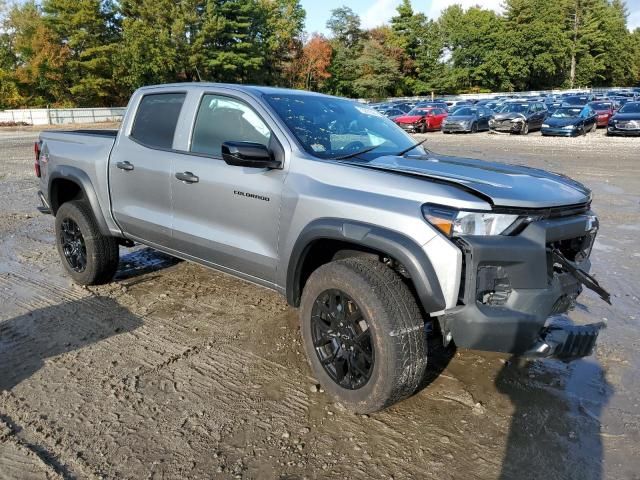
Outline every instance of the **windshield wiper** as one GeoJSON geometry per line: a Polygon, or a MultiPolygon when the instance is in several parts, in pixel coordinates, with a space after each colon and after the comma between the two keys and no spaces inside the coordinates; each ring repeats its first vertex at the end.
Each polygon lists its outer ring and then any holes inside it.
{"type": "Polygon", "coordinates": [[[378,144],[353,153],[341,156],[335,157],[334,156],[333,160],[343,160],[353,158],[358,156],[372,151],[377,148],[383,144],[378,144]]]}
{"type": "Polygon", "coordinates": [[[396,153],[395,156],[402,156],[426,142],[427,139],[425,138],[419,142],[405,149],[400,152],[396,153]]]}

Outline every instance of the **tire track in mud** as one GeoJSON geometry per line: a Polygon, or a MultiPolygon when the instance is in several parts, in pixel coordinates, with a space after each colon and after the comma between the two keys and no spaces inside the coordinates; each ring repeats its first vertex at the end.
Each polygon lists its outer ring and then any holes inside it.
{"type": "MultiPolygon", "coordinates": [[[[441,445],[438,438],[456,438],[458,431],[433,427],[415,433],[414,425],[425,427],[424,418],[416,418],[409,408],[398,421],[398,412],[364,419],[331,406],[332,416],[322,409],[326,397],[310,400],[308,389],[312,381],[301,369],[268,360],[239,345],[238,328],[228,314],[223,318],[220,299],[207,298],[206,288],[201,294],[203,303],[175,309],[171,298],[164,298],[151,315],[140,315],[141,325],[124,335],[109,336],[84,348],[94,359],[91,378],[81,371],[67,380],[69,390],[83,392],[82,419],[101,418],[100,411],[119,411],[117,420],[96,439],[95,424],[71,430],[63,426],[49,429],[47,434],[73,447],[60,453],[61,458],[73,457],[75,451],[90,452],[94,441],[100,442],[99,455],[85,454],[93,471],[112,471],[123,451],[140,458],[166,455],[170,451],[187,453],[161,437],[174,438],[187,429],[191,447],[197,451],[201,462],[214,445],[231,458],[238,455],[230,446],[239,432],[247,432],[265,444],[260,447],[268,451],[286,447],[264,439],[307,428],[316,420],[318,437],[309,439],[309,450],[322,449],[319,438],[335,446],[345,443],[345,436],[367,438],[360,448],[370,460],[363,465],[343,463],[328,470],[351,477],[387,475],[393,471],[398,478],[424,475],[424,467],[435,472],[442,470],[438,464],[430,465],[428,459],[442,455],[442,449],[458,449],[459,445],[441,445]],[[208,319],[204,336],[191,330],[193,317],[201,327],[203,316],[208,319]],[[386,456],[371,463],[379,443],[384,443],[386,456]],[[160,446],[151,453],[138,446],[148,444],[150,438],[160,446]],[[192,319],[183,324],[175,316],[184,314],[192,319]],[[111,356],[126,368],[111,367],[111,356]],[[180,405],[186,406],[178,418],[173,419],[180,405]],[[408,441],[416,448],[406,450],[408,441]],[[435,449],[425,444],[440,445],[435,449]]],[[[50,317],[71,317],[71,329],[83,336],[97,328],[97,322],[110,316],[110,305],[90,291],[79,291],[40,282],[14,270],[0,276],[0,294],[7,285],[30,292],[29,297],[16,302],[22,310],[47,309],[50,317]]],[[[128,304],[132,314],[145,309],[135,296],[137,286],[128,287],[126,294],[108,286],[95,291],[116,296],[119,303],[128,304]]],[[[303,462],[321,471],[325,458],[305,457],[306,452],[276,452],[283,461],[303,462]]],[[[65,376],[65,370],[81,361],[79,352],[67,352],[64,358],[46,365],[65,376]]],[[[14,413],[47,410],[53,406],[47,403],[17,406],[14,413]]],[[[188,285],[183,272],[179,271],[173,280],[172,296],[180,298],[179,284],[188,285]]],[[[242,318],[250,298],[241,298],[235,317],[242,318]]],[[[20,352],[20,344],[31,341],[31,337],[14,337],[13,351],[20,352]]],[[[217,463],[208,459],[203,465],[214,467],[217,463]]],[[[494,471],[495,465],[487,464],[487,470],[494,471]]],[[[41,422],[37,428],[47,431],[41,422]]]]}

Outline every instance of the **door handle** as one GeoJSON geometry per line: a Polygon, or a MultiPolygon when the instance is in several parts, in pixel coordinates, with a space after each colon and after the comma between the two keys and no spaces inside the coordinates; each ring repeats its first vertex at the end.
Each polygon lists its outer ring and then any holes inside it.
{"type": "Polygon", "coordinates": [[[128,161],[123,161],[125,162],[117,162],[116,164],[117,168],[127,171],[135,170],[134,169],[134,165],[132,164],[128,161]]]}
{"type": "Polygon", "coordinates": [[[199,181],[199,177],[195,175],[191,172],[185,171],[187,172],[179,172],[174,175],[177,179],[186,183],[198,183],[199,181]]]}

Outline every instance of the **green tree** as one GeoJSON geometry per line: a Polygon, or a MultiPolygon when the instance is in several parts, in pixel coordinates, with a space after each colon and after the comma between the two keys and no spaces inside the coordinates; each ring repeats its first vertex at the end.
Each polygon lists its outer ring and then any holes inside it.
{"type": "Polygon", "coordinates": [[[372,31],[369,39],[365,40],[362,47],[362,52],[354,63],[356,74],[356,78],[353,84],[354,91],[359,97],[368,98],[383,98],[399,94],[398,87],[401,77],[399,63],[393,51],[386,45],[392,32],[384,26],[372,31]]]}
{"type": "Polygon", "coordinates": [[[567,14],[561,2],[550,0],[505,0],[505,30],[498,44],[510,89],[517,90],[526,90],[559,87],[567,76],[567,59],[570,54],[570,43],[566,34],[567,14]]]}
{"type": "Polygon", "coordinates": [[[439,20],[446,51],[448,55],[448,62],[451,67],[449,74],[451,83],[458,91],[474,91],[492,89],[501,89],[508,85],[505,78],[506,74],[501,57],[496,54],[497,46],[504,33],[504,20],[492,11],[474,7],[464,10],[459,5],[454,5],[444,11],[439,20]]]}
{"type": "Polygon", "coordinates": [[[116,25],[115,10],[111,3],[98,0],[44,0],[42,6],[45,23],[55,36],[53,40],[69,49],[69,57],[65,70],[65,81],[73,98],[77,104],[85,106],[111,105],[118,93],[113,76],[113,57],[116,50],[118,36],[116,25]]]}
{"type": "Polygon", "coordinates": [[[260,9],[265,17],[263,31],[264,43],[266,50],[265,54],[268,60],[263,71],[264,76],[263,83],[277,85],[290,85],[290,81],[287,77],[291,64],[302,49],[301,35],[303,31],[306,13],[300,4],[299,0],[260,0],[260,9]]]}
{"type": "Polygon", "coordinates": [[[443,43],[436,25],[433,21],[429,21],[424,14],[414,12],[410,0],[404,0],[397,8],[397,15],[391,18],[392,34],[390,40],[392,44],[400,48],[402,52],[399,59],[400,69],[403,75],[402,80],[402,90],[408,94],[424,94],[440,87],[436,77],[442,75],[443,66],[440,60],[442,53],[443,43]]]}
{"type": "Polygon", "coordinates": [[[361,19],[350,7],[344,6],[332,10],[331,15],[326,24],[332,35],[333,39],[348,48],[355,47],[362,38],[361,19]]]}
{"type": "Polygon", "coordinates": [[[602,27],[608,40],[603,44],[604,54],[604,71],[595,84],[608,86],[619,85],[634,85],[639,79],[634,70],[634,65],[640,61],[640,50],[634,45],[633,36],[629,31],[627,27],[628,12],[623,1],[614,0],[608,5],[607,12],[602,23],[602,27]]]}
{"type": "Polygon", "coordinates": [[[326,24],[331,33],[331,45],[333,53],[331,64],[329,68],[330,77],[325,83],[326,91],[340,96],[351,97],[358,96],[353,85],[357,77],[357,67],[356,62],[362,51],[362,42],[364,34],[360,26],[361,22],[359,17],[348,7],[342,7],[331,11],[331,15],[326,24]]]}

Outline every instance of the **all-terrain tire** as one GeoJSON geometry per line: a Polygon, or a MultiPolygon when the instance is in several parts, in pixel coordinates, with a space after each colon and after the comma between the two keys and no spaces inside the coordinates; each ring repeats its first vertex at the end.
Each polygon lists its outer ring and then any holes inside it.
{"type": "Polygon", "coordinates": [[[103,235],[100,231],[90,206],[83,201],[72,201],[62,204],[56,213],[55,222],[56,245],[64,268],[76,283],[83,285],[97,285],[110,282],[117,270],[119,261],[119,246],[116,238],[103,235]],[[64,252],[62,227],[63,222],[68,219],[72,220],[78,227],[82,237],[86,254],[86,265],[82,271],[75,270],[67,259],[64,252]]]}
{"type": "Polygon", "coordinates": [[[323,265],[313,272],[305,285],[301,301],[300,318],[303,341],[310,365],[317,379],[325,390],[348,409],[357,413],[371,413],[385,408],[413,394],[424,377],[427,364],[427,342],[423,319],[415,299],[402,277],[390,268],[375,259],[363,258],[348,258],[323,265]],[[364,385],[356,389],[347,389],[333,380],[322,365],[313,342],[312,329],[312,311],[315,302],[325,291],[337,289],[345,293],[356,302],[371,331],[371,343],[374,361],[370,377],[364,385]]]}

